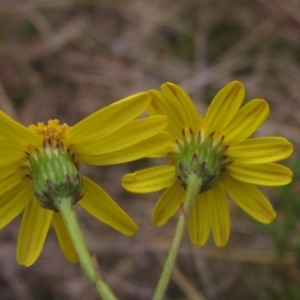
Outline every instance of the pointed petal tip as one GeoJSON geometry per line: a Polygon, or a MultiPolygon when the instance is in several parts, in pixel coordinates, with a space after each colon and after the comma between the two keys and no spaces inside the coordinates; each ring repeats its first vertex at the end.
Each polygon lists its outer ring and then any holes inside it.
{"type": "Polygon", "coordinates": [[[215,232],[213,231],[215,245],[220,248],[225,247],[229,239],[230,233],[230,229],[227,228],[227,231],[225,227],[223,228],[219,228],[219,232],[215,232]]]}
{"type": "Polygon", "coordinates": [[[121,183],[122,187],[126,190],[130,192],[140,192],[139,190],[137,191],[135,183],[137,175],[136,171],[135,173],[129,173],[123,176],[121,183]]]}
{"type": "Polygon", "coordinates": [[[182,87],[174,83],[170,82],[165,82],[165,83],[161,85],[161,88],[163,92],[164,92],[169,89],[170,90],[173,92],[176,91],[183,94],[188,97],[190,98],[187,93],[185,89],[182,87]]]}
{"type": "Polygon", "coordinates": [[[151,89],[150,91],[149,89],[149,94],[151,97],[151,98],[161,94],[161,92],[157,90],[153,89],[151,89]]]}
{"type": "Polygon", "coordinates": [[[209,234],[207,237],[192,236],[190,233],[190,240],[194,246],[199,246],[201,247],[207,244],[209,238],[209,234]]]}
{"type": "Polygon", "coordinates": [[[292,182],[293,178],[293,174],[292,170],[290,170],[290,174],[287,176],[286,183],[282,184],[285,185],[290,184],[292,182]]]}
{"type": "Polygon", "coordinates": [[[235,85],[240,87],[244,87],[243,83],[241,81],[237,80],[234,80],[229,83],[227,84],[230,84],[235,85]]]}
{"type": "Polygon", "coordinates": [[[133,221],[132,225],[131,223],[130,226],[125,230],[127,231],[121,232],[124,234],[128,236],[132,236],[136,234],[136,233],[139,229],[138,225],[133,221]]]}
{"type": "MultiPolygon", "coordinates": [[[[160,227],[167,223],[167,221],[170,219],[168,218],[163,217],[161,213],[158,213],[156,209],[154,208],[153,212],[152,210],[151,220],[154,225],[158,227],[160,227]]],[[[157,207],[157,204],[156,205],[157,207]]]]}
{"type": "Polygon", "coordinates": [[[270,111],[270,107],[267,101],[263,99],[257,98],[252,100],[251,101],[255,100],[261,103],[261,107],[263,107],[263,108],[268,110],[269,111],[270,111]]]}
{"type": "Polygon", "coordinates": [[[168,82],[166,82],[162,84],[161,83],[161,88],[163,88],[165,86],[173,87],[171,86],[175,87],[179,86],[178,85],[172,82],[166,81],[168,82]]]}
{"type": "Polygon", "coordinates": [[[206,245],[208,241],[208,239],[200,239],[196,240],[190,237],[190,239],[193,245],[195,246],[199,246],[201,247],[206,245]]]}
{"type": "Polygon", "coordinates": [[[282,167],[283,172],[279,174],[278,175],[279,180],[277,186],[281,186],[286,185],[291,183],[293,179],[293,171],[289,168],[282,165],[278,165],[282,167]]]}
{"type": "Polygon", "coordinates": [[[215,240],[215,244],[217,247],[222,248],[226,246],[229,238],[230,237],[226,237],[226,238],[218,240],[215,240]]]}
{"type": "MultiPolygon", "coordinates": [[[[158,133],[162,132],[163,129],[166,128],[169,123],[167,116],[163,115],[152,115],[154,116],[149,116],[148,119],[155,122],[157,125],[157,129],[152,126],[153,135],[157,134],[158,133]]],[[[146,121],[148,122],[144,124],[150,123],[150,121],[146,121]]],[[[147,125],[150,126],[152,125],[147,125]]]]}
{"type": "Polygon", "coordinates": [[[249,116],[256,118],[260,117],[263,119],[262,123],[267,119],[270,113],[270,107],[267,101],[263,99],[256,98],[247,103],[253,103],[253,109],[249,112],[249,116]]]}
{"type": "Polygon", "coordinates": [[[17,248],[17,258],[16,256],[18,264],[23,266],[25,267],[29,267],[33,265],[37,260],[39,256],[36,257],[32,256],[31,257],[27,255],[28,256],[21,255],[21,252],[20,254],[17,248]]]}
{"type": "MultiPolygon", "coordinates": [[[[154,225],[158,227],[161,227],[165,225],[169,220],[171,216],[170,215],[163,212],[159,211],[156,209],[154,209],[152,213],[151,220],[154,225]]],[[[157,205],[156,206],[157,208],[157,205]]]]}
{"type": "Polygon", "coordinates": [[[230,91],[235,91],[236,93],[240,92],[244,94],[242,95],[245,95],[245,90],[244,86],[241,81],[236,80],[234,80],[230,82],[224,86],[221,90],[226,89],[228,89],[228,93],[230,91]]]}
{"type": "Polygon", "coordinates": [[[112,226],[115,230],[127,236],[134,236],[137,232],[139,230],[139,226],[137,225],[133,219],[131,219],[126,221],[126,225],[124,221],[122,225],[123,226],[114,227],[112,226]]]}
{"type": "Polygon", "coordinates": [[[162,227],[164,225],[168,222],[169,218],[165,218],[157,214],[152,214],[152,218],[151,219],[153,224],[158,227],[162,227]]]}
{"type": "Polygon", "coordinates": [[[190,99],[190,97],[187,93],[186,89],[179,85],[175,83],[171,82],[167,82],[161,85],[162,92],[163,91],[168,89],[174,92],[175,91],[180,92],[178,93],[183,93],[183,94],[188,96],[190,99]]]}
{"type": "Polygon", "coordinates": [[[129,184],[133,182],[136,176],[136,173],[129,173],[125,175],[124,175],[122,179],[122,185],[125,189],[126,188],[126,184],[129,184]]]}
{"type": "Polygon", "coordinates": [[[289,157],[294,151],[294,147],[292,143],[287,140],[286,139],[286,144],[287,142],[285,150],[287,154],[286,158],[287,157],[289,157]]]}
{"type": "Polygon", "coordinates": [[[28,267],[32,266],[35,262],[37,260],[32,261],[28,260],[23,260],[17,256],[17,260],[18,264],[24,266],[24,267],[28,267]]]}
{"type": "Polygon", "coordinates": [[[259,220],[259,222],[265,224],[269,224],[274,221],[274,218],[275,220],[277,214],[276,213],[274,209],[273,208],[267,211],[264,211],[264,218],[259,220]]]}
{"type": "Polygon", "coordinates": [[[115,102],[116,103],[112,103],[116,105],[122,101],[127,101],[131,99],[140,98],[147,102],[147,100],[150,104],[151,99],[149,91],[145,91],[137,93],[136,93],[132,95],[126,97],[120,100],[115,102]]]}

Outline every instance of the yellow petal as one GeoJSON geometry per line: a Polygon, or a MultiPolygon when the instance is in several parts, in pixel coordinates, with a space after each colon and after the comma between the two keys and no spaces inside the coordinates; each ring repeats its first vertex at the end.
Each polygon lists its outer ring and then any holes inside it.
{"type": "Polygon", "coordinates": [[[215,244],[219,247],[223,247],[227,242],[229,237],[230,231],[230,220],[228,206],[226,196],[223,188],[218,181],[213,187],[213,188],[207,191],[207,196],[209,200],[208,213],[210,218],[211,226],[214,237],[215,244]]]}
{"type": "Polygon", "coordinates": [[[173,139],[177,139],[182,137],[182,131],[183,125],[181,121],[181,116],[179,110],[174,105],[170,99],[168,98],[162,93],[155,90],[150,90],[150,94],[152,98],[151,104],[147,109],[150,115],[152,116],[159,115],[163,115],[167,117],[169,125],[166,127],[166,131],[170,134],[173,139]]]}
{"type": "MultiPolygon", "coordinates": [[[[8,163],[3,161],[3,163],[0,162],[0,181],[4,180],[6,178],[11,176],[16,173],[18,173],[21,169],[24,161],[22,158],[20,161],[20,159],[16,161],[8,162],[8,163]]],[[[1,156],[1,152],[0,154],[1,156]]],[[[22,171],[21,173],[23,173],[22,171]]]]}
{"type": "Polygon", "coordinates": [[[193,205],[189,219],[188,223],[190,239],[194,245],[202,245],[206,244],[210,234],[211,228],[211,224],[209,215],[208,210],[209,212],[209,199],[207,193],[200,193],[197,197],[193,205]]]}
{"type": "Polygon", "coordinates": [[[223,142],[229,144],[234,143],[238,143],[244,140],[253,134],[261,125],[267,118],[269,114],[269,107],[266,101],[257,99],[252,100],[242,107],[237,113],[234,118],[230,123],[223,131],[225,138],[223,142]]]}
{"type": "Polygon", "coordinates": [[[101,155],[121,150],[136,144],[153,136],[162,131],[166,127],[167,123],[167,118],[164,116],[157,116],[136,120],[131,122],[116,132],[105,138],[100,138],[96,140],[89,143],[80,143],[72,147],[72,152],[83,155],[101,155]]]}
{"type": "MultiPolygon", "coordinates": [[[[26,180],[26,178],[24,178],[25,174],[24,171],[16,169],[12,174],[8,176],[0,182],[0,196],[6,192],[7,191],[14,187],[18,184],[21,183],[22,180],[26,180]]],[[[32,187],[32,181],[28,180],[28,184],[32,187]]]]}
{"type": "Polygon", "coordinates": [[[135,160],[149,156],[163,149],[169,145],[169,134],[162,132],[150,138],[131,146],[121,150],[113,152],[98,156],[84,155],[77,155],[78,160],[84,163],[92,165],[109,165],[123,163],[135,160]]]}
{"type": "Polygon", "coordinates": [[[86,177],[82,176],[83,181],[84,195],[83,199],[79,201],[79,204],[87,211],[96,218],[101,221],[117,230],[122,233],[129,236],[135,234],[138,228],[136,224],[118,205],[107,193],[96,184],[90,180],[86,177]]]}
{"type": "Polygon", "coordinates": [[[36,261],[40,254],[43,248],[51,220],[52,219],[53,211],[42,208],[34,197],[29,200],[24,212],[19,233],[17,249],[17,259],[20,264],[26,266],[30,266],[36,261]]]}
{"type": "Polygon", "coordinates": [[[178,120],[181,124],[181,128],[190,128],[194,132],[198,132],[200,125],[200,121],[199,114],[193,102],[188,94],[179,86],[172,83],[168,82],[160,86],[163,92],[170,100],[173,106],[176,110],[179,115],[180,119],[178,120]]]}
{"type": "Polygon", "coordinates": [[[155,158],[160,157],[164,157],[168,156],[168,154],[172,153],[177,151],[178,149],[175,143],[173,142],[175,141],[170,141],[167,147],[162,149],[158,151],[153,154],[149,155],[149,157],[155,158]]]}
{"type": "Polygon", "coordinates": [[[26,149],[19,143],[11,139],[6,139],[0,138],[0,168],[2,164],[3,164],[7,165],[8,163],[16,161],[26,157],[25,153],[26,149]]]}
{"type": "Polygon", "coordinates": [[[33,190],[31,184],[30,185],[27,179],[17,183],[12,187],[4,193],[1,194],[0,201],[0,230],[4,227],[9,223],[17,216],[20,214],[25,207],[26,203],[33,197],[33,190]]]}
{"type": "Polygon", "coordinates": [[[242,182],[224,174],[221,178],[221,182],[225,190],[238,206],[251,216],[258,221],[262,223],[269,223],[275,218],[276,214],[272,206],[265,196],[254,186],[250,184],[242,182]]]}
{"type": "Polygon", "coordinates": [[[74,263],[78,262],[78,257],[74,247],[70,236],[66,228],[63,220],[60,213],[53,213],[52,221],[59,241],[60,246],[63,252],[66,257],[70,262],[74,263]]]}
{"type": "Polygon", "coordinates": [[[175,176],[175,165],[167,165],[163,166],[154,167],[146,169],[125,175],[122,180],[122,186],[127,190],[136,193],[147,193],[156,191],[164,189],[174,184],[177,180],[175,176]]]}
{"type": "Polygon", "coordinates": [[[292,171],[288,168],[279,164],[274,163],[270,163],[254,165],[249,165],[237,162],[233,162],[233,163],[226,166],[226,170],[228,171],[230,176],[238,180],[249,183],[258,185],[269,186],[279,186],[287,184],[291,182],[292,178],[292,171]]]}
{"type": "Polygon", "coordinates": [[[1,111],[0,112],[0,123],[1,133],[0,135],[2,138],[9,139],[19,142],[22,142],[29,143],[36,146],[36,147],[40,146],[42,142],[42,138],[30,130],[14,120],[1,111]]]}
{"type": "Polygon", "coordinates": [[[249,139],[245,140],[238,144],[229,147],[225,154],[230,157],[232,160],[242,162],[246,164],[257,164],[273,162],[278,161],[284,159],[288,157],[292,154],[293,150],[293,145],[285,139],[280,137],[265,137],[261,138],[257,138],[249,139]]]}
{"type": "Polygon", "coordinates": [[[214,98],[208,108],[205,118],[204,129],[206,136],[214,132],[219,131],[229,124],[239,109],[243,101],[245,95],[245,91],[243,85],[237,81],[233,81],[221,89],[214,98]]]}
{"type": "Polygon", "coordinates": [[[115,132],[134,119],[144,111],[150,103],[151,99],[148,92],[143,92],[128,97],[122,100],[116,102],[104,108],[97,111],[78,123],[70,129],[66,137],[66,143],[69,147],[73,144],[82,143],[85,141],[89,141],[94,138],[103,138],[115,132]]]}
{"type": "Polygon", "coordinates": [[[177,182],[173,184],[173,185],[166,189],[166,190],[161,196],[157,202],[153,211],[152,216],[152,222],[157,226],[161,226],[165,224],[171,216],[172,216],[177,212],[179,208],[181,203],[185,200],[185,197],[186,191],[182,188],[178,182],[177,182]]]}

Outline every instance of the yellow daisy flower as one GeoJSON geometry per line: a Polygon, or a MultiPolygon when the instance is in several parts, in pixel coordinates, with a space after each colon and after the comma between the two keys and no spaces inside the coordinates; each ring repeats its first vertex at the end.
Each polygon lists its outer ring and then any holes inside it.
{"type": "Polygon", "coordinates": [[[139,115],[147,108],[151,101],[150,94],[145,92],[134,95],[112,104],[98,111],[71,127],[65,124],[60,124],[58,120],[50,120],[47,125],[40,123],[26,127],[18,123],[0,111],[0,229],[4,227],[24,210],[18,239],[17,252],[17,259],[20,264],[27,266],[32,265],[38,258],[42,250],[49,227],[51,222],[56,232],[62,251],[71,262],[77,262],[78,258],[60,213],[56,212],[51,201],[56,197],[72,197],[73,203],[78,202],[88,212],[96,218],[126,235],[133,235],[138,228],[134,221],[120,208],[108,194],[95,183],[79,173],[79,164],[84,163],[94,165],[107,165],[127,162],[152,154],[168,144],[167,134],[161,132],[167,125],[167,117],[159,116],[134,120],[139,115]]]}
{"type": "Polygon", "coordinates": [[[152,221],[158,226],[164,225],[178,210],[185,198],[186,178],[192,172],[202,177],[202,184],[198,195],[191,209],[188,222],[190,238],[195,245],[204,245],[207,241],[212,230],[216,246],[224,246],[228,241],[230,230],[230,223],[229,212],[226,194],[230,196],[238,206],[259,222],[268,223],[277,215],[266,197],[257,189],[254,185],[271,186],[278,186],[288,184],[292,178],[292,173],[290,169],[274,162],[281,160],[290,156],[293,150],[292,144],[282,137],[265,137],[249,138],[267,118],[269,114],[269,107],[266,101],[259,99],[254,99],[241,107],[245,93],[243,85],[237,81],[233,81],[220,90],[211,103],[204,119],[197,111],[192,101],[186,92],[180,87],[171,83],[162,84],[162,93],[157,91],[151,91],[153,98],[149,111],[151,115],[166,115],[169,121],[167,129],[173,142],[163,151],[156,152],[156,156],[169,156],[169,161],[168,165],[154,167],[126,175],[122,183],[124,188],[134,193],[146,193],[166,189],[157,202],[152,215],[152,221]]]}

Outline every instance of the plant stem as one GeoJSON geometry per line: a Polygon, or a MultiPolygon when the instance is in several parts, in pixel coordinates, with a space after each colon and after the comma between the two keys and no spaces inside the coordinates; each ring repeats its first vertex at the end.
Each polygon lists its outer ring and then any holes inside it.
{"type": "Polygon", "coordinates": [[[95,286],[99,294],[103,300],[117,300],[116,296],[113,293],[107,284],[103,280],[100,275],[98,268],[90,254],[88,250],[85,242],[80,228],[77,219],[76,214],[68,198],[63,198],[56,202],[57,207],[64,221],[66,227],[69,233],[72,240],[74,246],[78,255],[79,261],[83,271],[85,274],[95,286]]]}
{"type": "Polygon", "coordinates": [[[173,240],[165,263],[157,286],[152,299],[155,300],[163,300],[173,271],[179,250],[187,220],[193,203],[197,196],[202,182],[201,178],[191,174],[188,181],[186,193],[186,198],[184,202],[183,209],[180,210],[180,215],[177,223],[173,240]]]}

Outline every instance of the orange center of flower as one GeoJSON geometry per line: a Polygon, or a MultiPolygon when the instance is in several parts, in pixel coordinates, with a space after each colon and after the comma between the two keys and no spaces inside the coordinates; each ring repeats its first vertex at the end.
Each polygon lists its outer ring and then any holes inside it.
{"type": "Polygon", "coordinates": [[[41,136],[45,139],[43,140],[59,141],[64,139],[70,127],[66,124],[60,124],[59,120],[55,119],[56,120],[49,120],[47,125],[46,125],[42,122],[37,123],[37,125],[30,125],[28,128],[32,131],[41,136]]]}

